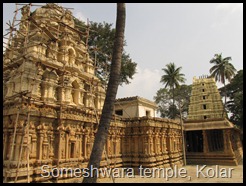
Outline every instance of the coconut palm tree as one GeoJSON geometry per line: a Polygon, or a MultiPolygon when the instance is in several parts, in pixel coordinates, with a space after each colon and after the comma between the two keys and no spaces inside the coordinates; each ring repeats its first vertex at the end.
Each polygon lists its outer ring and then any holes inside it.
{"type": "Polygon", "coordinates": [[[174,63],[170,63],[165,66],[167,67],[162,69],[165,73],[161,78],[160,82],[164,84],[166,89],[168,87],[172,90],[173,100],[173,105],[172,110],[173,108],[172,117],[170,118],[174,119],[175,118],[174,113],[174,106],[175,108],[174,101],[175,103],[174,96],[174,89],[175,87],[179,87],[179,83],[184,83],[186,79],[184,78],[184,74],[180,73],[182,67],[180,67],[176,68],[176,65],[174,63]]]}
{"type": "MultiPolygon", "coordinates": [[[[117,92],[120,79],[121,67],[121,63],[123,48],[124,41],[125,19],[125,3],[117,3],[117,8],[116,29],[115,38],[113,52],[112,57],[112,61],[109,80],[106,93],[106,96],[98,128],[95,138],[90,158],[88,165],[88,169],[91,170],[92,167],[94,170],[99,169],[102,155],[105,144],[108,136],[108,132],[113,112],[114,104],[117,92]]],[[[91,174],[83,179],[83,183],[96,183],[98,176],[95,171],[92,176],[91,174]]],[[[91,173],[91,171],[88,172],[91,173]]]]}
{"type": "Polygon", "coordinates": [[[210,70],[211,77],[214,77],[216,82],[217,81],[220,82],[224,84],[224,91],[225,101],[224,105],[226,105],[226,93],[225,82],[226,78],[230,83],[231,80],[234,76],[237,71],[236,70],[232,64],[228,61],[231,61],[232,59],[231,57],[227,57],[223,58],[222,53],[220,54],[216,54],[215,53],[214,58],[213,57],[210,61],[211,64],[213,64],[215,65],[211,67],[210,70]]]}

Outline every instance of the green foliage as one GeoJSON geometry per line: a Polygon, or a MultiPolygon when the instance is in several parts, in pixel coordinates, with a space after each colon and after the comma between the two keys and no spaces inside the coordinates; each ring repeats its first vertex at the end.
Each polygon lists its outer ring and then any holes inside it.
{"type": "Polygon", "coordinates": [[[170,63],[165,66],[167,67],[162,69],[164,72],[165,73],[161,78],[160,82],[164,84],[166,89],[168,87],[173,90],[172,91],[173,97],[172,96],[173,102],[173,104],[171,108],[170,106],[170,110],[172,110],[172,114],[171,118],[174,119],[176,114],[175,113],[175,98],[174,89],[179,87],[179,83],[184,83],[185,81],[184,74],[180,73],[182,67],[178,67],[177,69],[174,63],[170,63]]]}
{"type": "Polygon", "coordinates": [[[160,114],[160,116],[164,118],[164,117],[171,118],[173,117],[172,112],[173,110],[174,112],[174,118],[176,117],[180,117],[180,114],[179,109],[181,109],[182,117],[184,119],[186,118],[188,113],[188,109],[191,93],[191,85],[182,85],[174,89],[174,102],[175,104],[173,106],[172,96],[173,98],[173,93],[166,88],[162,88],[158,90],[154,99],[158,106],[158,111],[160,114]]]}
{"type": "Polygon", "coordinates": [[[214,66],[210,68],[210,72],[211,76],[215,78],[215,81],[218,81],[223,83],[224,85],[226,78],[230,83],[231,78],[235,75],[236,70],[233,65],[228,61],[230,61],[233,59],[230,57],[223,58],[222,55],[223,54],[216,54],[213,56],[215,57],[210,60],[211,65],[212,64],[214,64],[214,66]]]}
{"type": "MultiPolygon", "coordinates": [[[[96,76],[106,85],[109,79],[109,75],[111,64],[113,49],[115,34],[115,28],[112,28],[112,24],[111,24],[104,22],[102,23],[90,22],[90,26],[88,42],[88,51],[90,56],[95,62],[97,67],[96,72],[96,76]]],[[[122,63],[120,79],[120,85],[124,84],[122,83],[128,84],[130,83],[130,79],[133,79],[133,75],[136,73],[136,69],[137,63],[133,62],[129,54],[128,54],[124,51],[123,50],[122,59],[122,63]]],[[[75,18],[74,20],[75,22],[75,27],[81,31],[86,32],[87,28],[86,24],[75,18]]],[[[126,46],[126,41],[124,41],[124,46],[126,46]]],[[[86,43],[86,38],[84,38],[84,42],[86,43]]]]}
{"type": "Polygon", "coordinates": [[[158,112],[160,112],[160,117],[166,118],[164,117],[166,117],[170,118],[172,113],[170,113],[170,109],[169,108],[171,104],[172,106],[172,100],[171,102],[172,97],[171,99],[172,96],[169,90],[165,88],[160,88],[157,92],[155,97],[154,98],[155,101],[158,106],[158,112]]]}
{"type": "Polygon", "coordinates": [[[179,106],[182,112],[182,116],[183,116],[185,120],[188,114],[188,108],[189,106],[191,93],[192,87],[191,85],[182,85],[180,86],[175,89],[174,90],[174,95],[176,96],[174,96],[177,103],[179,103],[179,106]]]}
{"type": "Polygon", "coordinates": [[[230,99],[231,100],[227,101],[226,106],[227,109],[231,114],[230,118],[229,118],[231,122],[242,128],[243,128],[243,70],[239,70],[230,83],[220,89],[221,92],[225,92],[226,90],[226,94],[222,94],[222,96],[225,95],[229,97],[230,99]]]}
{"type": "Polygon", "coordinates": [[[179,83],[184,83],[185,81],[184,74],[180,73],[180,72],[182,68],[183,67],[181,67],[176,68],[176,66],[174,63],[170,63],[165,66],[167,67],[162,69],[164,72],[165,73],[161,78],[160,82],[164,84],[165,84],[165,88],[169,87],[173,89],[174,88],[179,86],[179,83]]]}

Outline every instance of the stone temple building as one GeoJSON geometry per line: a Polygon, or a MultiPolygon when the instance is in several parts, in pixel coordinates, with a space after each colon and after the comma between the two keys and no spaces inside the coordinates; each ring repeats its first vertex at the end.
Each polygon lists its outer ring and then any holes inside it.
{"type": "MultiPolygon", "coordinates": [[[[41,167],[45,165],[49,171],[61,168],[83,168],[87,166],[105,97],[105,90],[100,81],[95,75],[95,64],[88,54],[88,47],[84,41],[87,34],[75,29],[72,13],[67,9],[52,3],[49,3],[31,12],[31,4],[26,5],[21,8],[22,15],[18,29],[12,31],[3,58],[3,182],[71,182],[80,178],[43,176],[41,167]]],[[[183,159],[181,126],[179,122],[167,119],[155,118],[156,105],[154,103],[138,97],[128,98],[132,101],[132,105],[138,105],[137,114],[127,117],[122,113],[124,117],[121,117],[120,107],[116,100],[117,115],[114,115],[110,125],[108,138],[101,162],[101,167],[131,167],[136,168],[140,166],[147,167],[168,167],[176,165],[182,165],[183,159]]],[[[123,107],[125,103],[121,102],[123,107]]]]}
{"type": "Polygon", "coordinates": [[[227,113],[226,113],[222,102],[221,97],[217,88],[214,78],[209,78],[204,76],[199,78],[194,77],[193,82],[191,96],[190,101],[188,118],[184,123],[184,128],[186,136],[186,156],[188,164],[194,164],[233,165],[237,165],[242,162],[242,157],[243,153],[242,148],[242,144],[240,138],[240,130],[235,127],[227,118],[227,113]]]}

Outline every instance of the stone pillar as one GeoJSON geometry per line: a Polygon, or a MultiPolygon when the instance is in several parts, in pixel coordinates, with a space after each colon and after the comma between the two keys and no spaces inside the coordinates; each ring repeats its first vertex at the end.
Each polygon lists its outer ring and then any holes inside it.
{"type": "MultiPolygon", "coordinates": [[[[16,135],[15,150],[13,154],[14,154],[14,160],[17,161],[18,161],[19,154],[21,143],[22,133],[22,129],[21,129],[17,131],[16,134],[16,135]]],[[[12,145],[13,136],[9,139],[11,139],[10,142],[12,145]]],[[[8,149],[8,152],[10,152],[10,149],[8,149]]],[[[10,153],[6,153],[9,154],[10,156],[10,153]]],[[[10,158],[9,156],[6,157],[10,158]]]]}
{"type": "Polygon", "coordinates": [[[146,136],[144,137],[143,146],[143,152],[146,157],[148,154],[148,136],[146,136]]]}
{"type": "Polygon", "coordinates": [[[73,87],[69,86],[65,88],[65,102],[71,103],[72,101],[71,97],[72,98],[71,92],[71,88],[73,87]]]}
{"type": "Polygon", "coordinates": [[[58,146],[57,151],[58,149],[57,157],[58,155],[58,162],[61,159],[65,159],[65,146],[66,142],[65,137],[65,129],[63,125],[63,120],[62,123],[57,129],[58,131],[59,143],[58,141],[58,146]]]}
{"type": "Polygon", "coordinates": [[[224,129],[223,131],[224,145],[224,152],[230,154],[234,154],[232,147],[230,136],[230,129],[224,129]]]}
{"type": "Polygon", "coordinates": [[[82,131],[81,135],[81,139],[80,148],[81,149],[80,152],[80,156],[83,161],[84,159],[84,140],[85,136],[84,135],[84,129],[80,130],[82,131]]]}
{"type": "Polygon", "coordinates": [[[86,133],[84,134],[83,147],[83,155],[85,160],[87,160],[87,150],[86,146],[87,142],[87,138],[88,138],[86,133]]]}
{"type": "Polygon", "coordinates": [[[50,141],[49,146],[49,159],[53,159],[54,155],[53,140],[54,142],[54,134],[51,132],[50,131],[48,138],[49,136],[50,141]]]}
{"type": "Polygon", "coordinates": [[[169,147],[169,151],[170,153],[173,152],[173,135],[172,130],[169,130],[168,137],[169,141],[168,139],[169,147]]]}
{"type": "Polygon", "coordinates": [[[78,104],[81,105],[85,105],[83,104],[84,94],[84,89],[83,89],[79,91],[79,95],[78,98],[79,96],[78,100],[78,104]]]}
{"type": "Polygon", "coordinates": [[[69,134],[65,133],[65,156],[66,162],[69,158],[69,134]]]}
{"type": "Polygon", "coordinates": [[[163,132],[162,136],[163,140],[163,147],[162,145],[163,149],[162,152],[165,153],[167,153],[167,144],[166,143],[168,135],[167,137],[167,132],[166,128],[163,132]]]}
{"type": "Polygon", "coordinates": [[[30,158],[36,159],[37,144],[37,137],[35,133],[33,133],[31,139],[31,149],[30,158]]]}
{"type": "Polygon", "coordinates": [[[44,134],[42,146],[42,152],[43,150],[42,156],[43,154],[42,159],[44,159],[45,160],[49,158],[48,153],[49,153],[48,148],[49,144],[48,141],[47,134],[44,134]]]}
{"type": "Polygon", "coordinates": [[[76,141],[77,141],[76,145],[77,143],[76,148],[76,157],[80,159],[81,157],[81,139],[82,139],[81,135],[77,133],[76,136],[76,141]]]}
{"type": "Polygon", "coordinates": [[[128,137],[127,140],[127,155],[130,156],[132,155],[131,148],[131,137],[130,136],[126,136],[128,137]]]}
{"type": "Polygon", "coordinates": [[[149,134],[147,137],[148,144],[147,153],[149,157],[151,154],[151,136],[149,134]]]}
{"type": "Polygon", "coordinates": [[[43,151],[42,153],[43,143],[43,138],[44,134],[41,132],[39,132],[39,143],[38,147],[39,145],[38,154],[38,159],[41,160],[42,160],[42,155],[43,151]]]}

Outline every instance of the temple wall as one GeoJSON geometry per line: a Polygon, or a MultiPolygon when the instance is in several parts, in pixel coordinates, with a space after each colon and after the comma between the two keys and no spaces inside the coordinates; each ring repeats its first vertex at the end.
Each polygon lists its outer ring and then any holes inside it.
{"type": "MultiPolygon", "coordinates": [[[[42,177],[42,166],[48,166],[52,171],[52,168],[86,168],[88,163],[94,140],[97,129],[96,118],[95,113],[84,110],[69,109],[63,112],[60,117],[57,118],[58,110],[50,107],[38,108],[32,105],[30,112],[29,124],[27,123],[27,107],[23,106],[16,120],[17,115],[12,113],[18,110],[10,110],[9,114],[5,113],[3,120],[4,121],[3,132],[4,140],[3,145],[4,149],[3,176],[6,176],[6,169],[9,165],[8,182],[13,182],[16,175],[17,166],[19,169],[17,182],[27,182],[27,166],[29,165],[29,180],[32,182],[54,181],[53,177],[47,178],[42,177]],[[14,129],[17,120],[14,148],[11,148],[14,140],[14,129]],[[27,128],[29,126],[29,139],[27,136],[27,128]],[[23,129],[26,131],[22,139],[23,129]],[[18,153],[23,145],[21,154],[18,153]],[[9,158],[12,150],[12,159],[9,158]],[[29,152],[29,163],[27,161],[28,154],[29,152]]],[[[122,120],[118,119],[112,120],[107,141],[105,146],[106,156],[103,152],[101,163],[101,167],[118,167],[137,168],[141,165],[144,167],[168,167],[182,164],[182,142],[180,125],[172,120],[142,117],[122,120]]],[[[65,180],[63,177],[55,181],[61,182],[65,180]]]]}

